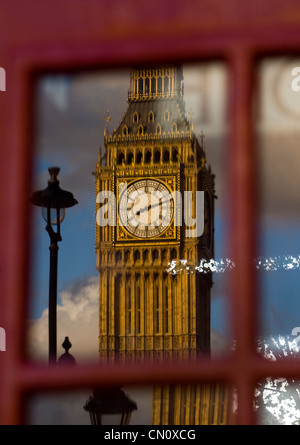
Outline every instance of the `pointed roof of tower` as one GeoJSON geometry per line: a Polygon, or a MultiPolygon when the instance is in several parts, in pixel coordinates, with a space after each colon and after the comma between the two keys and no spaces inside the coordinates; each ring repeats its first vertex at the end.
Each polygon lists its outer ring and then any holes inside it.
{"type": "Polygon", "coordinates": [[[184,135],[191,135],[192,131],[192,124],[187,120],[183,95],[183,79],[181,67],[170,66],[162,68],[153,68],[135,69],[131,70],[131,78],[130,89],[128,95],[128,106],[118,126],[114,129],[112,134],[106,134],[106,141],[111,140],[132,140],[141,137],[157,138],[166,137],[181,137],[184,135]]]}
{"type": "Polygon", "coordinates": [[[118,127],[113,131],[113,135],[119,135],[124,136],[129,135],[143,135],[141,134],[156,135],[166,133],[185,132],[191,130],[191,127],[185,115],[183,103],[181,104],[175,99],[154,100],[143,102],[134,102],[129,105],[118,127]]]}

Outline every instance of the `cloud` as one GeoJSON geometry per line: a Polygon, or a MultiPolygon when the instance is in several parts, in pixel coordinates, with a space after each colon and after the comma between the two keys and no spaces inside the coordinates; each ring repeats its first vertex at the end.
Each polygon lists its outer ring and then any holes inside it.
{"type": "MultiPolygon", "coordinates": [[[[99,283],[97,277],[90,277],[83,280],[74,282],[65,290],[60,293],[61,303],[57,307],[57,330],[58,358],[64,351],[61,345],[67,335],[72,344],[70,351],[78,363],[89,360],[98,361],[98,315],[99,283]]],[[[48,352],[48,309],[45,309],[39,319],[30,321],[29,328],[29,354],[34,360],[43,361],[47,360],[48,352]]]]}

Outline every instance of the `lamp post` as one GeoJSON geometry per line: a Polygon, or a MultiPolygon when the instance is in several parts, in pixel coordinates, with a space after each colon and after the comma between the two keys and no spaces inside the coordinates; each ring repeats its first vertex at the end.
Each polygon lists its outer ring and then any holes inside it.
{"type": "Polygon", "coordinates": [[[57,355],[57,316],[56,312],[57,306],[57,270],[58,248],[58,242],[63,240],[60,233],[60,225],[64,218],[65,214],[65,208],[71,207],[77,204],[77,200],[74,198],[72,193],[62,190],[59,186],[59,182],[57,178],[60,168],[56,167],[52,167],[48,169],[50,176],[47,187],[43,190],[34,192],[30,200],[31,203],[42,208],[42,214],[47,224],[46,229],[50,238],[50,262],[49,285],[49,363],[56,363],[57,355]],[[53,225],[57,227],[56,232],[53,228],[53,225]]]}
{"type": "Polygon", "coordinates": [[[84,409],[89,412],[92,425],[102,425],[103,423],[102,419],[103,415],[120,415],[120,425],[128,425],[131,417],[132,411],[137,409],[136,403],[129,398],[120,388],[101,388],[93,390],[93,395],[88,400],[84,406],[84,409]]]}

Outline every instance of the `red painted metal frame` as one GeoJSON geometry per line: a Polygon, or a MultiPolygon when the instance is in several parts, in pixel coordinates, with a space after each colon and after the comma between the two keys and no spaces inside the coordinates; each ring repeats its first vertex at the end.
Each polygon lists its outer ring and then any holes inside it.
{"type": "Polygon", "coordinates": [[[7,332],[7,352],[0,352],[0,424],[20,424],[24,421],[23,406],[27,395],[40,390],[68,389],[94,385],[135,384],[141,385],[181,381],[225,381],[238,389],[239,409],[236,424],[255,424],[252,408],[253,387],[257,381],[266,376],[298,377],[299,364],[290,360],[275,363],[266,361],[256,355],[254,341],[257,330],[257,313],[258,291],[252,261],[256,254],[257,186],[256,154],[253,135],[252,100],[255,84],[255,64],[259,57],[300,51],[300,6],[297,0],[271,0],[244,2],[237,0],[199,0],[171,1],[153,0],[142,5],[134,0],[112,0],[108,2],[92,0],[30,0],[20,1],[0,2],[0,66],[5,67],[7,78],[7,92],[0,92],[1,173],[0,178],[1,216],[0,270],[1,284],[0,307],[0,324],[7,332]],[[105,368],[94,365],[80,366],[73,370],[44,367],[26,362],[26,315],[28,296],[28,256],[30,219],[28,213],[28,199],[30,188],[33,120],[32,115],[32,87],[36,73],[53,70],[119,67],[129,64],[148,62],[188,62],[221,58],[228,65],[229,77],[228,94],[229,100],[230,134],[228,148],[228,193],[230,197],[230,221],[228,237],[232,257],[238,266],[231,288],[230,305],[230,319],[233,335],[237,340],[237,350],[226,359],[211,362],[205,359],[197,363],[175,367],[163,366],[144,367],[136,366],[105,368]]]}

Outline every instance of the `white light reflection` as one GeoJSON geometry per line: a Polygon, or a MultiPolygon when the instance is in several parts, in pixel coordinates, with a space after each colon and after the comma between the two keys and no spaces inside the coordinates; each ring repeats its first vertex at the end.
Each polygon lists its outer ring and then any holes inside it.
{"type": "MultiPolygon", "coordinates": [[[[225,271],[232,270],[236,267],[235,263],[230,259],[226,258],[227,259],[213,260],[201,259],[199,264],[187,259],[173,260],[168,264],[167,272],[175,275],[180,272],[184,271],[191,274],[195,272],[206,273],[224,273],[225,271]]],[[[278,256],[268,258],[260,257],[255,260],[255,269],[269,271],[286,270],[293,270],[300,269],[300,255],[295,256],[289,255],[282,256],[278,256]]]]}
{"type": "Polygon", "coordinates": [[[175,275],[180,272],[185,271],[192,274],[196,271],[196,272],[207,273],[213,272],[217,273],[221,273],[234,268],[235,264],[230,259],[226,258],[225,260],[221,259],[222,260],[217,261],[213,259],[208,260],[204,259],[200,260],[199,264],[196,264],[190,260],[182,259],[178,261],[173,259],[168,265],[167,272],[175,275]]]}

